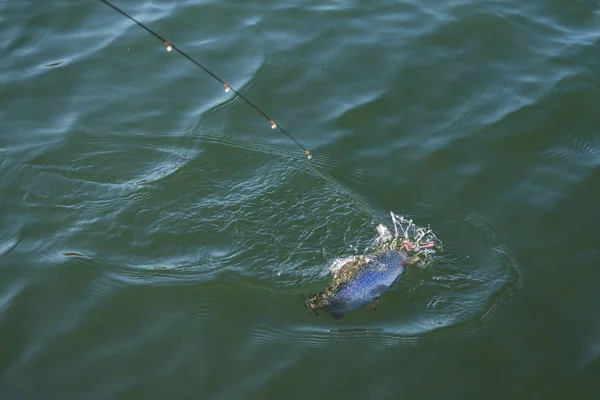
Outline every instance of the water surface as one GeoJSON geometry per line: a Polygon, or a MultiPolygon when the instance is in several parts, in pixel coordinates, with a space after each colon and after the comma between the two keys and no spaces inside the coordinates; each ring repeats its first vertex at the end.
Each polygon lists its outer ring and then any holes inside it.
{"type": "Polygon", "coordinates": [[[313,161],[244,102],[234,97],[207,74],[101,2],[42,2],[7,0],[0,5],[0,215],[0,398],[23,398],[401,398],[424,399],[597,398],[600,388],[600,314],[597,228],[600,187],[600,77],[600,5],[595,1],[295,1],[279,2],[120,0],[115,3],[194,57],[258,105],[314,153],[313,161]],[[379,312],[360,310],[347,314],[343,322],[311,315],[302,305],[302,296],[320,291],[330,281],[329,266],[338,257],[360,254],[372,243],[379,222],[391,226],[389,210],[432,228],[445,247],[426,268],[412,268],[382,300],[379,312]]]}

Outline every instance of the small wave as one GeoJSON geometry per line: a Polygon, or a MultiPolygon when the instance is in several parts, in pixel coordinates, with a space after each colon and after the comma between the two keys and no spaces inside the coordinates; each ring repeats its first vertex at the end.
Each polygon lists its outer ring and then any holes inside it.
{"type": "Polygon", "coordinates": [[[23,242],[18,240],[14,237],[10,237],[10,238],[5,239],[1,242],[0,243],[0,256],[4,256],[5,257],[9,255],[13,252],[18,250],[22,243],[23,242]]]}
{"type": "Polygon", "coordinates": [[[582,137],[573,133],[568,134],[569,142],[565,145],[551,148],[542,152],[542,155],[546,156],[552,159],[570,164],[588,167],[594,167],[600,164],[600,149],[590,143],[582,137]]]}
{"type": "Polygon", "coordinates": [[[256,345],[270,345],[274,343],[295,344],[301,344],[304,346],[320,348],[329,346],[334,343],[338,345],[354,347],[359,343],[362,345],[369,344],[376,346],[383,346],[414,342],[418,341],[419,337],[398,335],[397,333],[387,332],[384,327],[361,326],[349,327],[343,327],[331,324],[320,327],[305,325],[288,326],[284,328],[261,324],[255,324],[247,333],[250,342],[256,345]]]}

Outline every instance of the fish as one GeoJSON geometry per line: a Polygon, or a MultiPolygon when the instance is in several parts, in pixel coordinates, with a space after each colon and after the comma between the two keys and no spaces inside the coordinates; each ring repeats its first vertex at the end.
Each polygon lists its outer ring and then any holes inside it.
{"type": "Polygon", "coordinates": [[[372,254],[358,256],[347,262],[336,272],[330,285],[321,292],[309,297],[305,301],[305,305],[313,314],[318,316],[319,311],[326,311],[336,320],[342,320],[346,312],[362,307],[370,308],[375,310],[379,310],[379,299],[398,279],[403,273],[406,267],[416,262],[420,258],[410,256],[409,252],[414,248],[406,243],[400,249],[389,249],[372,254]]]}

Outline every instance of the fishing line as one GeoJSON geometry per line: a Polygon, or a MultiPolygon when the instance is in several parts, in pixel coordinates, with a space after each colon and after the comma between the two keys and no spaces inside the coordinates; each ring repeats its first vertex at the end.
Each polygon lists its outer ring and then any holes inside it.
{"type": "Polygon", "coordinates": [[[121,9],[107,0],[99,0],[135,23],[161,41],[165,45],[168,52],[174,50],[200,68],[216,80],[224,85],[226,93],[232,92],[243,100],[269,121],[272,129],[278,129],[292,140],[297,146],[301,148],[308,157],[309,160],[313,158],[309,150],[301,144],[287,131],[275,122],[275,120],[269,116],[257,106],[235,89],[228,84],[214,73],[186,53],[141,22],[137,20],[121,9]]]}
{"type": "MultiPolygon", "coordinates": [[[[182,50],[141,22],[137,20],[121,9],[107,0],[99,0],[136,24],[158,39],[165,45],[168,52],[174,50],[204,71],[224,86],[226,93],[232,92],[243,100],[269,121],[272,129],[278,129],[286,135],[299,147],[300,147],[307,156],[309,160],[313,159],[311,152],[298,141],[286,130],[277,124],[274,119],[269,116],[257,106],[214,73],[182,50]]],[[[322,168],[317,168],[314,163],[310,163],[309,168],[318,176],[333,186],[336,187],[350,199],[353,201],[369,215],[377,219],[364,201],[354,193],[347,188],[340,184],[326,171],[322,168]]]]}

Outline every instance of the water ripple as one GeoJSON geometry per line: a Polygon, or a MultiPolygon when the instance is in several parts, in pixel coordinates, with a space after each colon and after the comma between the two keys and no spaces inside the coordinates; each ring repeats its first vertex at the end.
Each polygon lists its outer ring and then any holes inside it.
{"type": "Polygon", "coordinates": [[[568,136],[569,142],[564,145],[546,149],[542,154],[543,155],[556,160],[570,164],[579,165],[585,167],[596,167],[600,162],[600,150],[583,138],[571,132],[568,136]]]}
{"type": "MultiPolygon", "coordinates": [[[[542,289],[536,265],[544,265],[543,278],[559,279],[564,266],[555,264],[557,252],[580,266],[573,275],[588,279],[591,270],[575,249],[593,246],[593,222],[594,199],[600,155],[595,122],[599,91],[600,10],[591,2],[447,1],[362,2],[301,0],[293,2],[151,1],[117,3],[229,82],[287,129],[314,153],[312,161],[240,99],[225,93],[221,85],[131,22],[98,2],[58,2],[0,2],[0,52],[0,125],[0,337],[4,345],[0,397],[67,396],[85,398],[187,397],[203,393],[208,397],[279,397],[302,370],[332,360],[337,368],[303,394],[314,397],[319,388],[331,388],[329,377],[353,373],[342,364],[372,356],[371,367],[391,370],[390,377],[378,373],[376,388],[404,398],[423,390],[432,376],[453,382],[479,360],[477,351],[464,355],[472,360],[449,375],[439,344],[457,353],[494,339],[507,347],[531,340],[522,357],[527,368],[511,371],[512,363],[496,363],[491,370],[518,383],[536,381],[539,361],[556,349],[530,338],[521,324],[539,310],[526,303],[528,294],[542,289]],[[301,296],[320,290],[330,281],[329,264],[338,257],[363,253],[390,209],[432,227],[445,246],[426,268],[410,270],[381,301],[380,311],[356,310],[339,323],[322,314],[318,319],[303,308],[301,296]],[[425,367],[403,369],[396,356],[405,348],[413,348],[425,367]],[[504,244],[515,236],[525,240],[515,249],[504,244]],[[519,293],[527,269],[531,291],[519,293]],[[410,386],[398,381],[398,372],[410,379],[410,386]],[[545,250],[531,255],[528,248],[545,250]]],[[[559,338],[565,352],[580,354],[574,373],[591,374],[598,365],[597,329],[589,326],[581,336],[576,327],[591,319],[589,310],[564,296],[545,297],[550,307],[556,299],[582,312],[559,338]]],[[[453,397],[460,397],[451,385],[439,385],[453,397]]]]}

